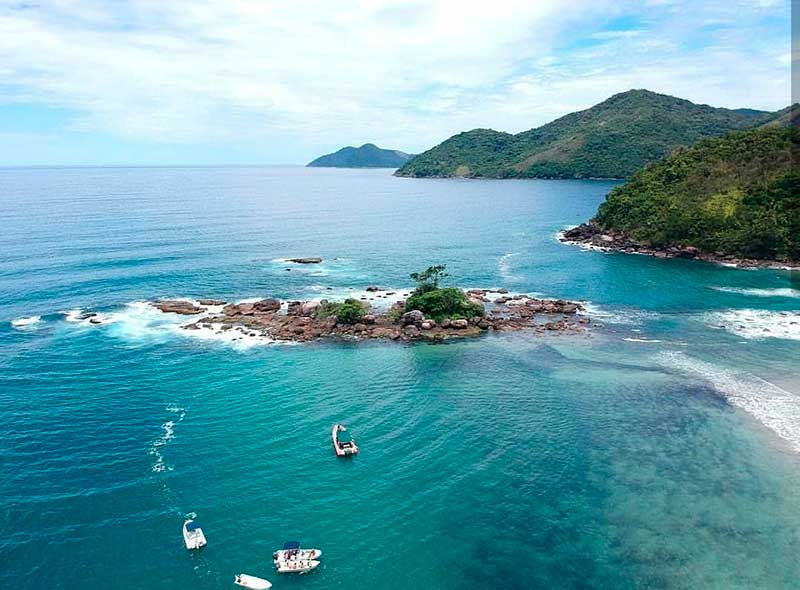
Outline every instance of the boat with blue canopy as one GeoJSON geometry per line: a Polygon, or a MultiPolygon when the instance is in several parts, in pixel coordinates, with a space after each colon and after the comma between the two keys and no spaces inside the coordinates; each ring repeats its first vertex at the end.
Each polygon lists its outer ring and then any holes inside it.
{"type": "Polygon", "coordinates": [[[185,521],[183,525],[183,535],[186,547],[189,550],[199,549],[207,544],[206,538],[200,525],[197,521],[190,518],[185,521]]]}

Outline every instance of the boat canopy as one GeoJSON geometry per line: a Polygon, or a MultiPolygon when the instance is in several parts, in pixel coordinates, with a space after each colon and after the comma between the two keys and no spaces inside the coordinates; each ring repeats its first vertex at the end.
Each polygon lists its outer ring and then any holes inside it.
{"type": "Polygon", "coordinates": [[[284,544],[283,549],[286,550],[299,549],[300,547],[300,543],[296,541],[289,541],[284,544]]]}
{"type": "Polygon", "coordinates": [[[201,528],[199,523],[195,521],[187,522],[185,527],[187,531],[193,531],[201,528]]]}

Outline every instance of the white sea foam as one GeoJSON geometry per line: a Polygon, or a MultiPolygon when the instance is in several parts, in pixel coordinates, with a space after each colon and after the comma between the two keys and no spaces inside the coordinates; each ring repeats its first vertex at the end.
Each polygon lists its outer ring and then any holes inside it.
{"type": "Polygon", "coordinates": [[[10,322],[13,328],[22,330],[31,329],[41,322],[41,316],[37,315],[22,317],[15,319],[10,322]]]}
{"type": "Polygon", "coordinates": [[[636,309],[616,310],[610,310],[591,302],[581,302],[584,308],[579,314],[585,315],[596,321],[620,325],[640,325],[649,320],[658,319],[659,313],[649,311],[636,309]]]}
{"type": "Polygon", "coordinates": [[[659,343],[663,341],[658,339],[635,338],[629,337],[627,337],[622,340],[629,342],[646,343],[659,343]]]}
{"type": "Polygon", "coordinates": [[[69,322],[77,322],[82,321],[81,317],[84,313],[82,309],[78,308],[67,311],[61,312],[65,316],[65,320],[69,322]]]}
{"type": "Polygon", "coordinates": [[[793,340],[800,340],[800,311],[775,311],[752,309],[731,309],[726,311],[706,313],[702,317],[703,321],[712,327],[725,329],[727,331],[747,339],[754,339],[775,338],[793,340]]]}
{"type": "Polygon", "coordinates": [[[151,469],[154,472],[159,472],[172,471],[172,468],[166,462],[163,455],[162,450],[174,437],[174,429],[176,424],[182,421],[186,413],[184,408],[171,404],[166,407],[167,411],[177,415],[174,419],[168,420],[161,425],[162,430],[162,434],[151,443],[149,454],[156,459],[151,469]]]}
{"type": "Polygon", "coordinates": [[[112,315],[107,313],[91,312],[87,312],[81,308],[77,308],[67,311],[60,312],[65,316],[65,321],[73,323],[77,323],[85,325],[93,325],[107,323],[113,321],[112,315]]]}
{"type": "Polygon", "coordinates": [[[800,298],[800,290],[792,288],[774,288],[770,289],[758,288],[740,288],[730,287],[712,286],[711,289],[722,292],[765,298],[800,298]]]}
{"type": "MultiPolygon", "coordinates": [[[[65,313],[67,321],[79,323],[83,325],[93,325],[91,320],[107,327],[109,334],[130,342],[163,342],[171,338],[178,337],[217,342],[241,349],[278,343],[273,339],[243,327],[234,327],[228,330],[222,330],[220,325],[202,326],[196,329],[185,329],[183,326],[196,322],[200,316],[183,316],[176,314],[162,312],[147,301],[135,301],[127,304],[117,311],[87,317],[83,310],[76,309],[65,313]]],[[[221,314],[223,306],[205,306],[209,315],[221,314]]],[[[260,300],[262,298],[252,298],[241,302],[260,300]]],[[[184,301],[198,302],[184,297],[184,301]]]]}
{"type": "Polygon", "coordinates": [[[512,265],[512,259],[521,255],[520,251],[519,252],[507,253],[501,256],[498,262],[498,269],[503,280],[507,282],[513,282],[518,281],[522,278],[517,274],[513,273],[511,269],[512,265]]]}
{"type": "Polygon", "coordinates": [[[688,356],[682,352],[666,351],[659,355],[658,360],[662,364],[700,378],[708,382],[733,405],[746,411],[788,443],[795,451],[800,452],[800,396],[785,390],[753,374],[724,369],[688,356]]]}

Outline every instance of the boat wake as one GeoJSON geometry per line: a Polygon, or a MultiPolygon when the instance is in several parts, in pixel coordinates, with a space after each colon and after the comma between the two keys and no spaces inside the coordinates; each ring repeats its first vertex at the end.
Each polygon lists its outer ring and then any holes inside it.
{"type": "Polygon", "coordinates": [[[174,418],[167,421],[161,425],[162,431],[162,435],[153,441],[150,448],[149,454],[155,458],[155,461],[150,470],[157,473],[169,471],[172,471],[172,467],[168,466],[164,458],[162,451],[165,446],[174,438],[174,429],[176,424],[182,421],[186,413],[184,408],[171,404],[166,406],[166,410],[174,415],[174,418]]]}
{"type": "Polygon", "coordinates": [[[800,396],[787,391],[753,374],[720,368],[714,365],[691,357],[680,351],[664,351],[658,357],[659,363],[672,369],[676,369],[686,374],[700,378],[709,383],[731,404],[747,412],[789,444],[795,452],[800,452],[800,396]]]}
{"type": "Polygon", "coordinates": [[[711,289],[721,292],[730,293],[748,296],[767,298],[795,298],[800,299],[800,290],[792,288],[774,288],[770,289],[758,288],[743,288],[712,286],[711,289]]]}
{"type": "Polygon", "coordinates": [[[800,340],[800,311],[775,311],[752,309],[731,309],[726,311],[706,313],[702,317],[703,321],[711,327],[723,329],[738,336],[748,339],[754,339],[775,338],[793,340],[800,340]]]}

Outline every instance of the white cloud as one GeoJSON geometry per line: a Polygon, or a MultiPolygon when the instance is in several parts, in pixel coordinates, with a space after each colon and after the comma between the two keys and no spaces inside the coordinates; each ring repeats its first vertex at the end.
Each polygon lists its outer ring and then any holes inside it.
{"type": "MultiPolygon", "coordinates": [[[[491,4],[450,0],[410,3],[397,0],[341,2],[248,2],[242,1],[136,0],[124,3],[99,3],[86,0],[53,0],[26,8],[16,4],[0,8],[0,72],[4,72],[0,100],[38,103],[71,109],[79,114],[71,126],[79,131],[98,131],[137,141],[232,144],[261,141],[268,158],[286,162],[282,147],[297,161],[325,148],[367,140],[410,151],[421,150],[457,131],[486,125],[518,132],[632,87],[646,87],[713,104],[778,108],[788,93],[788,66],[780,60],[786,49],[762,47],[693,52],[677,51],[687,23],[665,24],[659,30],[591,31],[591,24],[624,13],[620,2],[577,0],[566,5],[556,0],[509,0],[491,4]],[[565,51],[575,30],[605,41],[600,49],[565,51]]],[[[715,16],[713,7],[703,12],[715,16]]]]}

